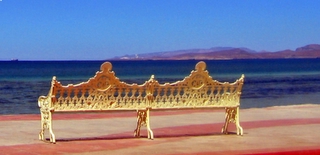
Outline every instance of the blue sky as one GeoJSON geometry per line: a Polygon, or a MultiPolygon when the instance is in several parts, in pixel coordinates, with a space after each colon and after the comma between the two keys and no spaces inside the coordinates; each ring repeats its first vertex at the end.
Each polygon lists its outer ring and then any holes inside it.
{"type": "Polygon", "coordinates": [[[294,50],[298,47],[313,43],[320,44],[320,1],[316,0],[195,0],[73,0],[0,0],[0,60],[8,60],[15,58],[22,60],[101,60],[127,54],[135,54],[198,48],[208,48],[220,46],[225,47],[245,47],[259,51],[263,50],[274,51],[289,49],[294,50]]]}

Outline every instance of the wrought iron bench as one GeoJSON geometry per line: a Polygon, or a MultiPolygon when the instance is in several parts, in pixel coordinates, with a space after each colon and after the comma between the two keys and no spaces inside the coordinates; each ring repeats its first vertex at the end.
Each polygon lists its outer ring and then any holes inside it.
{"type": "Polygon", "coordinates": [[[87,82],[83,82],[75,85],[71,84],[63,86],[54,76],[51,83],[51,88],[47,96],[40,96],[38,100],[38,106],[40,107],[41,119],[41,129],[39,136],[39,140],[45,140],[44,134],[45,130],[49,130],[50,138],[50,142],[55,143],[55,136],[52,127],[52,113],[57,112],[114,111],[118,110],[123,111],[128,110],[137,111],[137,125],[134,134],[135,138],[140,136],[140,127],[147,126],[148,136],[149,140],[154,138],[150,125],[149,116],[150,110],[173,109],[224,108],[226,112],[224,125],[221,132],[227,134],[228,123],[235,123],[237,130],[237,135],[243,135],[243,131],[239,121],[239,115],[240,97],[244,79],[244,74],[239,79],[232,83],[226,82],[222,83],[212,79],[207,70],[205,62],[201,61],[196,64],[195,68],[189,76],[185,77],[182,81],[160,84],[152,75],[150,79],[141,85],[135,84],[129,84],[119,80],[112,70],[112,63],[106,62],[101,65],[101,71],[98,71],[94,77],[90,78],[87,82]]]}

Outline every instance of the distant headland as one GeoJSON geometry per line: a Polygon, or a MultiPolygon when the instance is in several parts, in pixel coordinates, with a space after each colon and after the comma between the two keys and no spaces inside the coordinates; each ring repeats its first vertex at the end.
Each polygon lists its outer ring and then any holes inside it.
{"type": "Polygon", "coordinates": [[[171,51],[151,53],[139,54],[131,55],[127,55],[116,57],[108,60],[219,60],[242,59],[272,59],[295,58],[320,58],[320,44],[310,44],[305,46],[297,48],[296,50],[283,50],[274,52],[264,51],[257,52],[248,48],[244,48],[222,47],[216,47],[208,49],[193,49],[183,50],[171,51]]]}

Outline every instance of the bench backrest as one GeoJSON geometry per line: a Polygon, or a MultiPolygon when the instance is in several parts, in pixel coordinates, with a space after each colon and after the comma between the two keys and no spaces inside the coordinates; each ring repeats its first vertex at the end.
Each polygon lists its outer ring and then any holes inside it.
{"type": "Polygon", "coordinates": [[[244,80],[244,75],[233,83],[225,82],[222,83],[216,80],[213,80],[206,69],[206,64],[202,61],[196,64],[195,70],[191,71],[191,74],[183,79],[182,81],[178,81],[174,83],[157,84],[154,86],[154,90],[153,95],[155,96],[152,105],[152,109],[179,108],[195,108],[226,107],[236,107],[240,106],[240,97],[243,84],[244,80]]]}
{"type": "Polygon", "coordinates": [[[129,110],[145,108],[146,98],[146,90],[147,84],[145,83],[141,85],[135,84],[128,84],[119,80],[115,75],[115,74],[112,70],[111,72],[112,66],[111,62],[106,62],[101,65],[101,71],[98,71],[94,77],[85,82],[75,85],[71,84],[64,86],[54,77],[52,81],[52,86],[51,90],[53,103],[52,103],[55,111],[64,111],[99,110],[129,110]]]}
{"type": "Polygon", "coordinates": [[[101,65],[101,71],[98,71],[94,77],[90,78],[87,82],[83,82],[75,85],[71,84],[64,86],[54,77],[53,77],[51,89],[49,93],[52,101],[50,106],[56,111],[86,111],[90,110],[94,111],[101,110],[134,110],[150,108],[155,109],[183,108],[206,107],[236,107],[240,105],[240,96],[244,78],[244,75],[234,83],[222,83],[212,79],[206,69],[206,64],[201,61],[196,65],[196,69],[188,76],[184,80],[171,83],[159,84],[152,74],[151,79],[140,85],[134,83],[130,84],[120,81],[112,70],[112,65],[110,62],[106,62],[101,65]]]}

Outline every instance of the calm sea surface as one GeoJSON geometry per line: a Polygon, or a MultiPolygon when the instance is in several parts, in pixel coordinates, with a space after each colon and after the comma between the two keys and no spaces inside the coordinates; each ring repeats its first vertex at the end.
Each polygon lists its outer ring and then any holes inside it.
{"type": "MultiPolygon", "coordinates": [[[[315,104],[320,104],[320,59],[279,59],[271,60],[215,60],[205,61],[207,65],[207,69],[212,77],[212,78],[222,82],[226,81],[233,82],[241,76],[241,74],[245,74],[245,81],[243,91],[241,98],[241,108],[260,108],[262,107],[312,103],[315,104]]],[[[36,114],[40,112],[37,106],[37,100],[40,95],[46,95],[50,88],[50,83],[53,76],[57,76],[58,80],[65,84],[73,83],[74,84],[85,81],[94,76],[96,72],[100,70],[100,66],[104,61],[15,61],[0,61],[0,114],[36,114]]],[[[191,60],[186,61],[112,61],[113,70],[121,80],[130,83],[137,83],[141,84],[145,81],[149,79],[153,73],[160,83],[171,82],[182,79],[190,73],[194,69],[195,65],[198,61],[191,60]]]]}

